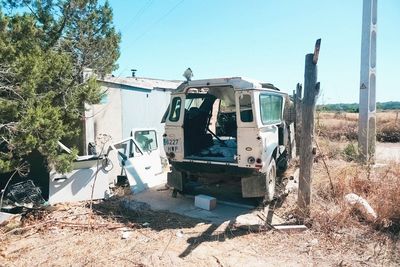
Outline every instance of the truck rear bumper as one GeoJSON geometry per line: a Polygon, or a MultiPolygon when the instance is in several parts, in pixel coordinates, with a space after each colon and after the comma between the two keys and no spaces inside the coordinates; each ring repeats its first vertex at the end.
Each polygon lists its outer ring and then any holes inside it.
{"type": "Polygon", "coordinates": [[[217,164],[213,163],[190,161],[185,161],[181,162],[171,162],[171,164],[175,169],[176,171],[183,172],[190,175],[195,175],[200,176],[205,178],[209,177],[216,178],[220,177],[223,178],[227,177],[238,178],[251,176],[257,174],[258,170],[255,168],[248,168],[238,167],[237,164],[223,164],[225,163],[217,164]]]}
{"type": "Polygon", "coordinates": [[[242,197],[263,197],[265,190],[265,180],[256,168],[243,168],[236,165],[228,165],[193,162],[172,162],[172,172],[168,173],[168,177],[167,182],[169,186],[180,191],[185,191],[185,184],[189,182],[190,178],[196,177],[200,177],[203,181],[208,179],[213,180],[213,179],[224,180],[237,180],[242,182],[238,185],[239,187],[241,183],[242,197]]]}

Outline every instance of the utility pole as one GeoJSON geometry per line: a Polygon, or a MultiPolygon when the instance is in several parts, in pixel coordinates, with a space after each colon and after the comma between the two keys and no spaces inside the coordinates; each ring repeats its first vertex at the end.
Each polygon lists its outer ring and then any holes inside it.
{"type": "Polygon", "coordinates": [[[376,137],[376,44],[377,22],[377,0],[363,0],[362,34],[361,49],[360,87],[359,112],[358,139],[358,145],[360,160],[364,163],[374,161],[376,137]]]}
{"type": "Polygon", "coordinates": [[[318,39],[315,45],[314,53],[306,55],[305,61],[304,90],[303,98],[301,100],[301,135],[300,140],[301,140],[299,156],[300,160],[299,185],[298,198],[298,207],[306,218],[309,214],[310,210],[309,208],[311,201],[311,193],[312,171],[314,156],[312,143],[314,135],[314,120],[316,100],[319,93],[320,85],[317,81],[317,65],[319,54],[321,39],[318,39]]]}

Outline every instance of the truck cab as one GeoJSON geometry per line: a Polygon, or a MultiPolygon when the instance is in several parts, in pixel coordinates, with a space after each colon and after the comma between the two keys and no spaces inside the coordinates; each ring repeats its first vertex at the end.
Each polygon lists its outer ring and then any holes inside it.
{"type": "Polygon", "coordinates": [[[163,119],[165,121],[164,148],[172,168],[168,176],[168,185],[172,187],[179,192],[185,192],[185,185],[191,180],[203,179],[240,180],[241,184],[243,197],[263,197],[270,202],[274,197],[277,170],[285,168],[292,152],[293,139],[293,122],[285,116],[292,107],[289,96],[271,84],[263,83],[254,80],[238,77],[189,81],[183,83],[171,95],[170,105],[163,119]]]}

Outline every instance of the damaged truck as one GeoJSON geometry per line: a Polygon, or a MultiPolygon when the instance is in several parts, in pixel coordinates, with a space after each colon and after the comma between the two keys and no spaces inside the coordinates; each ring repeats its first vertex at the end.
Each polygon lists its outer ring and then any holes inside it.
{"type": "Polygon", "coordinates": [[[163,118],[165,125],[165,132],[163,136],[164,149],[171,165],[171,171],[168,175],[167,180],[168,185],[174,189],[174,195],[185,192],[187,184],[200,178],[205,179],[234,180],[241,184],[241,193],[243,198],[263,198],[267,201],[273,200],[277,181],[277,173],[285,170],[294,150],[294,134],[293,103],[288,95],[271,84],[238,77],[188,81],[183,83],[171,95],[170,105],[163,118]]]}

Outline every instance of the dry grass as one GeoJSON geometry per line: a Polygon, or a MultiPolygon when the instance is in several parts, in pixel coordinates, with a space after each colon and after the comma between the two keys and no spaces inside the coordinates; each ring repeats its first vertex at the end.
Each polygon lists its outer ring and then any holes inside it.
{"type": "Polygon", "coordinates": [[[317,116],[317,125],[316,129],[318,135],[327,138],[331,140],[342,140],[344,139],[349,140],[353,140],[357,139],[357,135],[358,127],[357,123],[358,119],[358,114],[350,113],[318,113],[317,116]]]}
{"type": "MultiPolygon", "coordinates": [[[[317,126],[318,140],[321,150],[316,159],[323,157],[327,163],[334,189],[331,188],[327,171],[321,162],[315,164],[313,187],[312,221],[314,229],[329,233],[355,226],[360,227],[369,227],[394,233],[400,232],[400,165],[394,162],[388,163],[385,167],[377,168],[359,165],[351,161],[357,152],[357,148],[353,146],[351,142],[357,140],[358,122],[358,114],[352,113],[318,113],[317,118],[317,126]],[[345,202],[344,195],[354,193],[366,199],[379,216],[375,219],[368,218],[359,211],[345,202]]],[[[398,112],[379,112],[377,116],[377,140],[383,142],[400,142],[400,120],[398,112]]]]}
{"type": "MultiPolygon", "coordinates": [[[[334,140],[356,140],[358,132],[358,113],[321,113],[317,113],[317,131],[318,135],[334,140]]],[[[391,112],[377,112],[377,140],[383,142],[400,142],[400,112],[393,111],[391,112]]]]}
{"type": "MultiPolygon", "coordinates": [[[[400,232],[400,165],[396,163],[388,163],[387,166],[377,168],[370,166],[363,166],[355,163],[351,163],[338,159],[331,159],[325,157],[329,170],[333,185],[333,191],[331,188],[327,171],[322,163],[315,164],[313,184],[313,197],[311,221],[314,229],[327,233],[331,233],[344,228],[356,226],[359,227],[367,226],[376,229],[396,233],[400,232]],[[378,215],[377,219],[373,219],[367,218],[364,214],[347,203],[343,198],[350,193],[354,193],[366,199],[378,215]]],[[[321,150],[326,151],[330,147],[325,145],[321,150]]]]}

